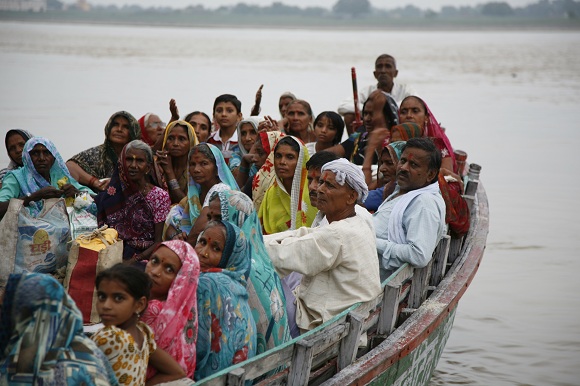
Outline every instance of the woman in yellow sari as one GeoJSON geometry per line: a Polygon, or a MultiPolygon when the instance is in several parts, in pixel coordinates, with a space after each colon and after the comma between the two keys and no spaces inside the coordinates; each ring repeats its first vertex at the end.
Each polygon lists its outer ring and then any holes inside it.
{"type": "Polygon", "coordinates": [[[162,150],[156,152],[154,174],[153,176],[159,186],[168,192],[170,196],[172,204],[179,203],[188,193],[189,161],[188,155],[191,149],[199,143],[193,128],[188,122],[181,120],[170,122],[165,131],[162,146],[162,150]]]}
{"type": "Polygon", "coordinates": [[[279,140],[274,149],[274,167],[276,174],[275,182],[267,191],[259,209],[259,216],[264,234],[268,234],[297,229],[303,226],[310,226],[317,212],[316,208],[311,205],[308,192],[306,161],[310,159],[305,145],[297,138],[292,136],[285,136],[279,140]]]}

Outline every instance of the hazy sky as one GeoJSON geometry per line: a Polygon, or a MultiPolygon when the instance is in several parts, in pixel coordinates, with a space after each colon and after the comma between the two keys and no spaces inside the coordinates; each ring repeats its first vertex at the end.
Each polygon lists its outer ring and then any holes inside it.
{"type": "MultiPolygon", "coordinates": [[[[114,4],[118,5],[131,4],[138,4],[144,7],[155,6],[169,6],[177,8],[182,8],[191,5],[202,4],[208,8],[213,8],[224,5],[233,5],[243,1],[247,4],[266,6],[273,3],[273,0],[213,0],[209,1],[195,0],[88,0],[89,3],[97,5],[105,5],[114,4]]],[[[467,5],[471,6],[482,3],[486,3],[493,0],[370,0],[371,4],[378,8],[390,9],[411,4],[423,9],[430,8],[437,11],[440,10],[441,6],[450,5],[456,6],[467,5]]],[[[330,8],[335,4],[337,0],[278,0],[285,4],[303,7],[308,6],[318,6],[330,8]]],[[[521,6],[537,2],[539,0],[501,0],[507,2],[513,7],[521,6]]],[[[63,0],[67,3],[74,3],[76,0],[63,0]]]]}

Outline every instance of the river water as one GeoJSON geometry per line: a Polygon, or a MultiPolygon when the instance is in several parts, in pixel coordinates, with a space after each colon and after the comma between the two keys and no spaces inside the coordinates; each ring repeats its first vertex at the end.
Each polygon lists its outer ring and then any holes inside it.
{"type": "MultiPolygon", "coordinates": [[[[460,303],[452,334],[432,381],[432,385],[580,385],[580,299],[576,282],[580,268],[580,233],[578,201],[580,188],[580,32],[484,31],[423,32],[265,29],[158,28],[80,25],[32,24],[5,22],[0,24],[0,129],[24,128],[53,140],[65,159],[79,151],[103,142],[103,126],[114,111],[127,110],[138,118],[149,110],[169,119],[168,99],[175,98],[183,115],[195,109],[210,112],[216,95],[232,92],[243,101],[243,111],[248,115],[257,88],[264,83],[262,113],[277,117],[277,96],[288,90],[311,103],[315,113],[335,109],[338,103],[351,94],[350,67],[357,67],[360,88],[373,82],[373,61],[380,53],[390,53],[397,58],[400,82],[411,84],[444,126],[454,147],[469,152],[468,161],[482,165],[482,179],[490,202],[490,232],[482,266],[460,303]]],[[[7,154],[0,152],[0,165],[7,164],[7,154]]]]}

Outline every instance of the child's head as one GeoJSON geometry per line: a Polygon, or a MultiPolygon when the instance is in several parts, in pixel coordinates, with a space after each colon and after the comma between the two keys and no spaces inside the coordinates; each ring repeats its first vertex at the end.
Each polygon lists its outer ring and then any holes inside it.
{"type": "Polygon", "coordinates": [[[227,250],[225,254],[227,235],[226,223],[219,221],[209,221],[202,232],[199,236],[195,248],[200,262],[200,266],[202,271],[212,268],[226,268],[228,256],[227,250]]]}
{"type": "Polygon", "coordinates": [[[214,121],[218,124],[221,129],[235,130],[238,121],[242,119],[241,106],[241,102],[234,95],[228,94],[223,94],[216,98],[213,108],[214,121]]]}
{"type": "Polygon", "coordinates": [[[147,307],[147,302],[150,296],[151,282],[148,275],[134,267],[118,264],[99,273],[96,278],[97,298],[97,310],[104,325],[109,326],[113,325],[123,329],[127,328],[134,324],[147,307]]]}

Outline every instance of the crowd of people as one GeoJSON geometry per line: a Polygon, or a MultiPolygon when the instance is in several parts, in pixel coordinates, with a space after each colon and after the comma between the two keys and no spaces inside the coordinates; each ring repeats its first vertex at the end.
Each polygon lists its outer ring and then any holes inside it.
{"type": "Polygon", "coordinates": [[[156,384],[188,378],[196,381],[282,344],[326,322],[355,303],[371,300],[381,292],[381,283],[405,262],[419,268],[427,265],[439,240],[447,233],[459,238],[469,230],[469,211],[462,197],[464,172],[443,129],[424,100],[410,88],[395,81],[398,73],[394,57],[382,54],[375,60],[375,83],[360,93],[361,107],[346,99],[336,110],[315,115],[310,104],[287,91],[279,97],[280,120],[261,114],[262,86],[248,116],[244,116],[240,99],[227,93],[216,97],[211,115],[196,110],[181,118],[175,100],[169,102],[169,124],[162,122],[162,114],[148,113],[137,119],[127,111],[116,111],[106,122],[104,143],[76,154],[65,163],[52,142],[20,129],[9,130],[4,138],[11,164],[1,171],[0,217],[4,217],[11,199],[19,199],[32,214],[41,212],[45,198],[72,197],[83,191],[95,197],[97,225],[114,228],[123,242],[123,263],[100,272],[96,277],[97,307],[103,326],[89,338],[83,331],[82,316],[65,289],[51,275],[23,272],[10,275],[0,303],[0,382],[63,384],[81,382],[89,385],[156,384]],[[354,118],[361,109],[362,123],[354,118]],[[345,129],[348,138],[341,142],[345,129]]]}

